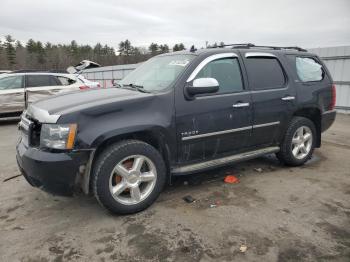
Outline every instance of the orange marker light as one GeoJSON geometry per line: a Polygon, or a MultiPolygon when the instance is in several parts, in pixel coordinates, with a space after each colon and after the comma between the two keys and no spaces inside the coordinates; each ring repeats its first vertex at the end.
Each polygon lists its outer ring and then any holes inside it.
{"type": "Polygon", "coordinates": [[[77,124],[71,124],[69,130],[69,132],[66,145],[66,149],[72,149],[74,145],[75,137],[77,129],[77,124]]]}

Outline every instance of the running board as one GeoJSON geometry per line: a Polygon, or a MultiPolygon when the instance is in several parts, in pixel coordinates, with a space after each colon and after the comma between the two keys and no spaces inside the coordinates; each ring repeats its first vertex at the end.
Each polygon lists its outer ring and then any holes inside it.
{"type": "Polygon", "coordinates": [[[172,175],[173,174],[182,174],[191,173],[214,168],[221,166],[238,162],[255,158],[266,154],[275,153],[279,151],[281,149],[278,147],[268,147],[266,148],[260,149],[229,156],[218,159],[203,162],[199,163],[193,164],[177,167],[171,170],[172,175]]]}
{"type": "Polygon", "coordinates": [[[20,116],[12,116],[10,117],[0,117],[0,122],[12,121],[16,121],[15,120],[19,122],[20,118],[20,116]]]}

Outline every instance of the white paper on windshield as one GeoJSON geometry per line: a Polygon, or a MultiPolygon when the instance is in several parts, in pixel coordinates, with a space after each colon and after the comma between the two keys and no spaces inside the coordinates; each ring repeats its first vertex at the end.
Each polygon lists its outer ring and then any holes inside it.
{"type": "Polygon", "coordinates": [[[170,62],[169,65],[172,66],[181,66],[185,67],[189,62],[189,60],[174,60],[170,62]]]}

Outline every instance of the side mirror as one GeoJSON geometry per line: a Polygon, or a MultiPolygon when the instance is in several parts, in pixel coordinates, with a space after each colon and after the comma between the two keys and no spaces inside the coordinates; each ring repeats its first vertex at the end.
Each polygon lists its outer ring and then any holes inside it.
{"type": "Polygon", "coordinates": [[[193,81],[193,85],[191,86],[187,86],[186,91],[187,89],[188,94],[192,95],[201,94],[214,93],[218,91],[219,89],[219,84],[217,80],[213,78],[198,78],[193,81]]]}

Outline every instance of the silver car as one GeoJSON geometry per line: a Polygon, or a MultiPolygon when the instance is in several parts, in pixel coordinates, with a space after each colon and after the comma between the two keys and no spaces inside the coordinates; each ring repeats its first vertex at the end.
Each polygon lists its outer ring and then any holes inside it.
{"type": "Polygon", "coordinates": [[[28,104],[55,94],[77,90],[81,90],[91,88],[100,87],[99,83],[90,81],[84,78],[83,76],[75,74],[65,74],[41,72],[22,72],[18,73],[12,72],[14,73],[2,74],[0,76],[0,119],[8,119],[17,118],[26,107],[28,104]]]}

